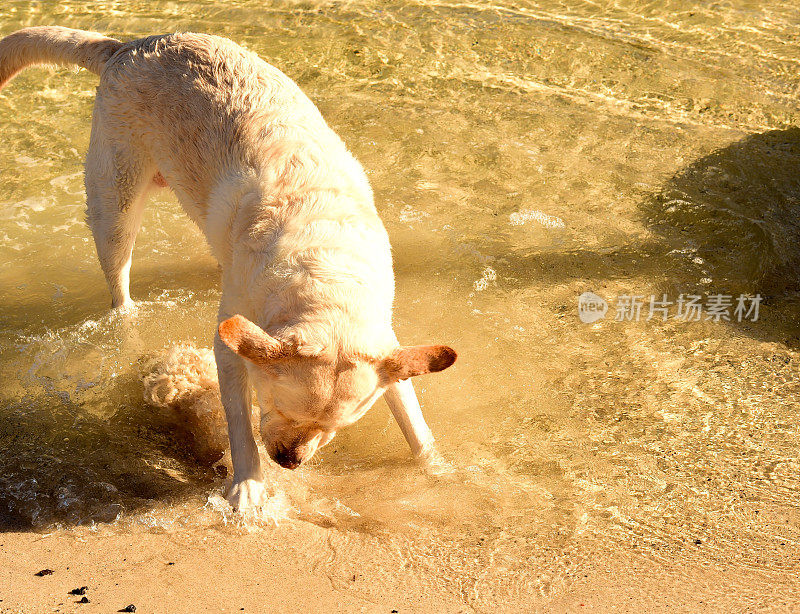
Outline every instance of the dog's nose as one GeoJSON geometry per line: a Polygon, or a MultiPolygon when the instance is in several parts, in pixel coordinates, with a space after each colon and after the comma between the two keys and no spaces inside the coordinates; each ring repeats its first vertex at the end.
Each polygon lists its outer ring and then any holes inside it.
{"type": "Polygon", "coordinates": [[[273,457],[274,461],[284,468],[292,470],[297,468],[302,463],[297,458],[294,452],[286,449],[278,449],[273,457]]]}

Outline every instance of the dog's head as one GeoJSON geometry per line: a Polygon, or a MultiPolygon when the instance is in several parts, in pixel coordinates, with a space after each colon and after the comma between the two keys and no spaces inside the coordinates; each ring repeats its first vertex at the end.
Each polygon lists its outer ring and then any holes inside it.
{"type": "Polygon", "coordinates": [[[237,315],[222,322],[219,326],[220,339],[233,351],[253,364],[250,370],[262,412],[261,435],[268,452],[273,460],[285,468],[293,469],[312,457],[316,450],[328,443],[340,428],[350,425],[362,417],[390,384],[413,376],[440,371],[452,365],[456,358],[456,352],[445,345],[398,347],[385,356],[375,357],[323,353],[305,354],[297,344],[278,340],[242,316],[237,315]]]}

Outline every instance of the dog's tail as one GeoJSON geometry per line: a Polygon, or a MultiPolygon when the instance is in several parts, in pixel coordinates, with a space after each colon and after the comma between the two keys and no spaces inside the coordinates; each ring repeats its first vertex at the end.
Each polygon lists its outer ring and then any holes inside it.
{"type": "Polygon", "coordinates": [[[76,64],[98,74],[108,60],[124,43],[97,33],[54,26],[40,26],[22,29],[0,39],[0,90],[4,87],[10,79],[27,66],[34,64],[76,64]]]}

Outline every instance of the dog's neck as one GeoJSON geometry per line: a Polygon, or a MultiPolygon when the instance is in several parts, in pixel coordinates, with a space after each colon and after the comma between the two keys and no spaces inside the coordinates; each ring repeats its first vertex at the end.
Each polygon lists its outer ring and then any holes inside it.
{"type": "Polygon", "coordinates": [[[388,237],[371,200],[371,195],[343,193],[337,190],[307,189],[285,196],[264,197],[262,190],[244,191],[227,209],[213,214],[225,213],[225,224],[214,223],[207,226],[227,230],[208,237],[223,269],[222,311],[229,315],[240,313],[275,336],[298,341],[310,354],[324,349],[379,356],[397,344],[391,326],[394,281],[388,237]]]}

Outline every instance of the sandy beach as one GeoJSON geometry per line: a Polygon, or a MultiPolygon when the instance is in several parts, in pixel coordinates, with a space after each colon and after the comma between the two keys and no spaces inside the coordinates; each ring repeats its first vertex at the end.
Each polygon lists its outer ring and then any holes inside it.
{"type": "Polygon", "coordinates": [[[213,612],[288,613],[314,611],[383,613],[560,612],[791,612],[800,607],[796,581],[782,573],[760,574],[709,566],[688,570],[644,558],[631,551],[624,557],[601,558],[581,568],[551,595],[535,594],[483,595],[477,578],[448,576],[446,570],[420,569],[376,538],[354,537],[306,523],[288,523],[247,533],[217,531],[164,533],[132,532],[127,534],[74,532],[39,535],[32,533],[5,533],[0,540],[0,612],[7,614],[33,614],[57,612],[115,612],[133,603],[138,613],[213,612]],[[81,597],[68,594],[71,590],[85,586],[89,603],[78,603],[81,597]],[[35,576],[41,569],[52,569],[52,575],[35,576]]]}

